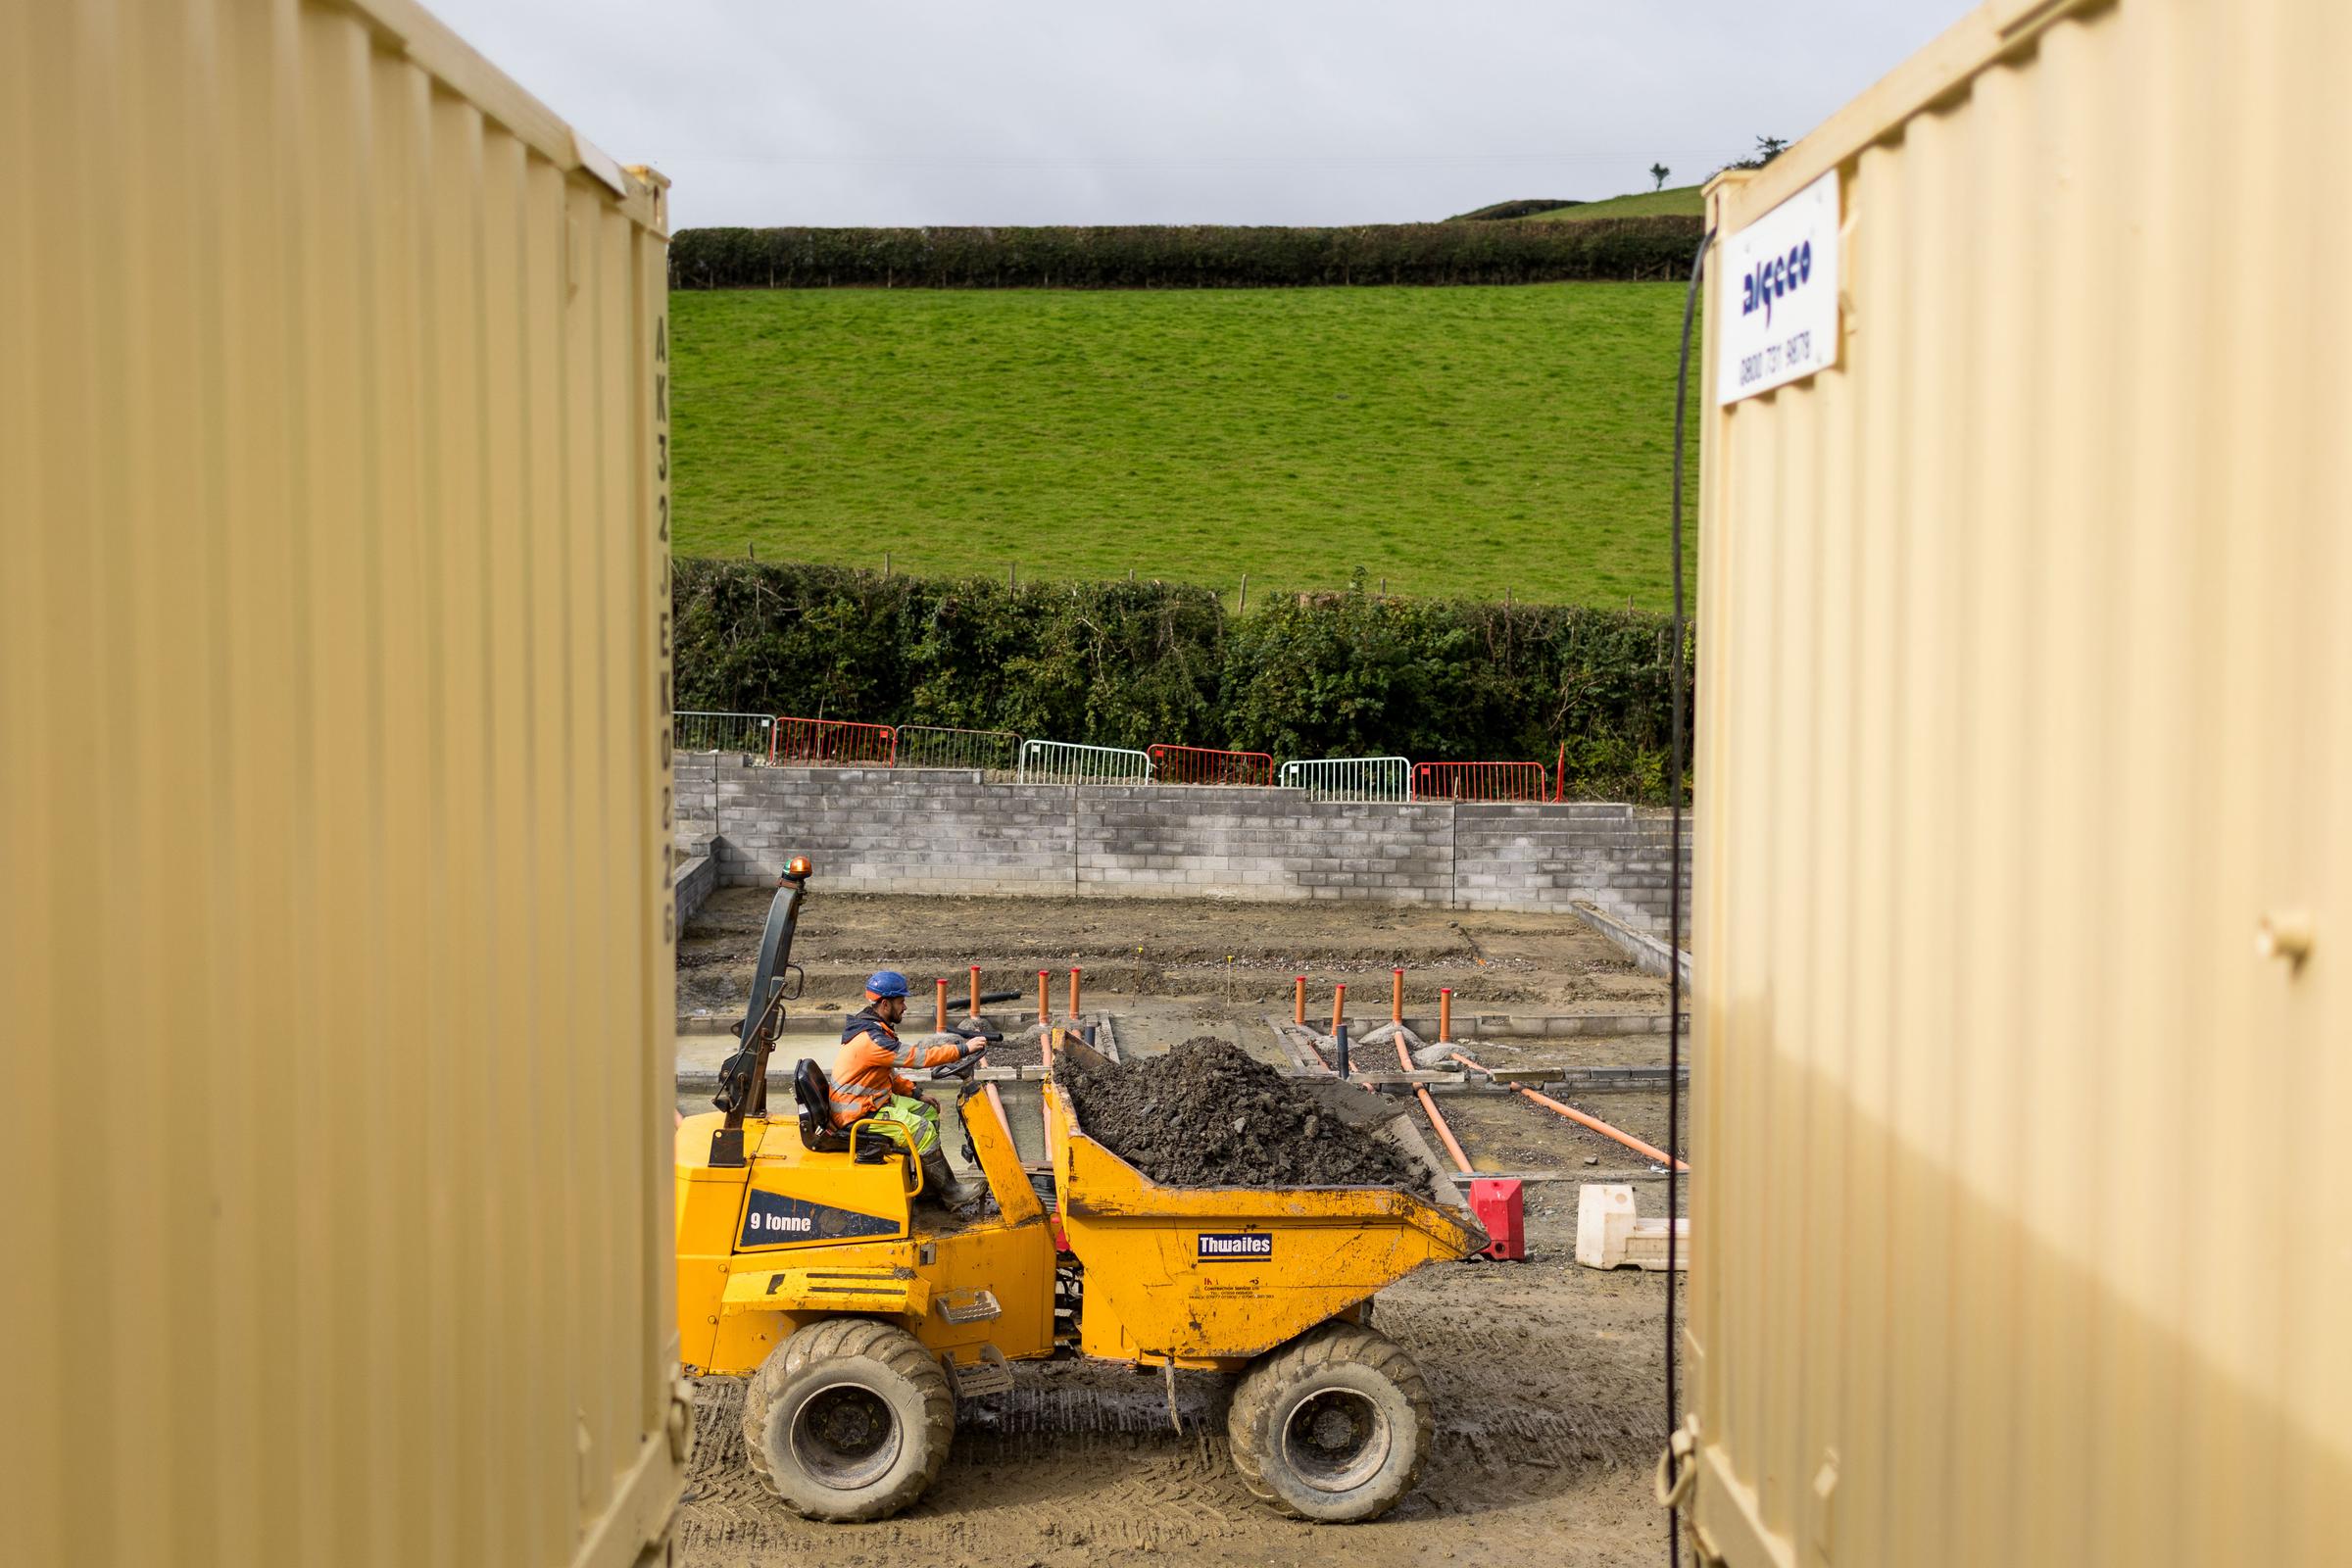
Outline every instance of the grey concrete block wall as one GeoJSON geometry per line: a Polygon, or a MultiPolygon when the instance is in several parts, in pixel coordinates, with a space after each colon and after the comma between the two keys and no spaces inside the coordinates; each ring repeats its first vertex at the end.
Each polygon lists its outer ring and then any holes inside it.
{"type": "MultiPolygon", "coordinates": [[[[1462,804],[1456,808],[1455,904],[1464,908],[1521,909],[1587,900],[1644,930],[1664,930],[1673,890],[1671,813],[1618,804],[1578,802],[1555,805],[1462,804]]],[[[1680,876],[1687,901],[1690,889],[1690,823],[1687,818],[1680,876]]]]}
{"type": "Polygon", "coordinates": [[[718,885],[718,862],[712,855],[703,853],[695,855],[673,870],[672,879],[675,907],[675,930],[681,932],[718,885]]]}
{"type": "MultiPolygon", "coordinates": [[[[677,840],[693,847],[715,837],[718,880],[735,885],[772,882],[793,854],[808,854],[834,887],[872,892],[958,894],[1039,893],[1113,897],[1213,896],[1254,901],[1365,901],[1504,910],[1557,909],[1586,899],[1643,929],[1663,929],[1670,891],[1668,814],[1608,804],[1519,805],[1315,803],[1301,790],[1161,786],[1071,786],[990,784],[976,771],[941,769],[768,768],[735,756],[701,754],[675,758],[677,840]]],[[[1689,839],[1681,873],[1689,888],[1689,839]]]]}

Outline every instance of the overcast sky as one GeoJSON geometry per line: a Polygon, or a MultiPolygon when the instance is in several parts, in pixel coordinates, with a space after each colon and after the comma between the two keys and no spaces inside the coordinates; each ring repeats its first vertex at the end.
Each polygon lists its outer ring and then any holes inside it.
{"type": "Polygon", "coordinates": [[[621,163],[651,163],[673,178],[673,225],[1209,222],[1317,224],[1432,220],[1513,197],[1594,198],[1648,186],[1647,165],[1662,160],[1685,184],[1744,154],[1759,133],[1796,138],[1967,11],[1966,0],[1582,0],[1494,4],[1469,0],[1095,0],[1061,3],[815,0],[426,0],[464,36],[621,163]]]}

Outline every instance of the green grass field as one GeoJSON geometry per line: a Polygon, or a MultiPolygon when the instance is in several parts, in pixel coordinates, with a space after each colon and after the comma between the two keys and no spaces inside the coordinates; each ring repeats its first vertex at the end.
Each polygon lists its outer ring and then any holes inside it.
{"type": "Polygon", "coordinates": [[[1704,207],[1700,185],[1693,184],[1651,192],[1634,193],[1532,215],[1531,220],[1576,221],[1596,219],[1615,219],[1665,216],[1704,216],[1704,207]]]}
{"type": "Polygon", "coordinates": [[[1393,592],[1664,607],[1668,599],[1667,518],[1675,352],[1684,286],[1670,283],[1576,283],[1532,286],[1158,291],[683,291],[672,294],[675,543],[680,554],[818,560],[920,572],[1105,579],[1127,574],[1204,583],[1230,595],[1247,572],[1251,594],[1345,587],[1355,570],[1393,592]]]}

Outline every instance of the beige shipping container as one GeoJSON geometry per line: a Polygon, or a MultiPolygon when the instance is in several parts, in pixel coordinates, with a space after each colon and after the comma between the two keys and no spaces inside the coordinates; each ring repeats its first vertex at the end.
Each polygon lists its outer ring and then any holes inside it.
{"type": "Polygon", "coordinates": [[[663,1549],[691,1428],[673,1372],[666,1044],[674,1006],[668,889],[665,219],[661,179],[618,168],[407,0],[13,0],[0,7],[0,111],[17,192],[0,232],[0,1561],[27,1564],[627,1564],[663,1549]]]}
{"type": "MultiPolygon", "coordinates": [[[[1764,171],[1717,180],[1707,198],[1718,248],[1823,175],[1836,174],[1842,308],[1835,368],[1720,407],[1713,349],[1704,408],[1695,922],[1694,1178],[1687,1409],[1698,1445],[1690,1505],[1702,1546],[1735,1565],[2352,1563],[2352,299],[2340,282],[2352,234],[2352,9],[2338,0],[1986,4],[1764,171]]],[[[1714,271],[1708,333],[1733,327],[1743,280],[1714,271]]]]}

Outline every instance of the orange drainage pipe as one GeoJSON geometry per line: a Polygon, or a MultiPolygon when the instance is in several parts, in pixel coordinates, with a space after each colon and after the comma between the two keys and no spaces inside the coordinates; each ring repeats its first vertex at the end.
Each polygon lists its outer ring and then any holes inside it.
{"type": "Polygon", "coordinates": [[[1440,992],[1440,1016],[1438,1036],[1438,1043],[1450,1043],[1451,1030],[1450,1018],[1452,992],[1451,988],[1442,988],[1440,992]]]}
{"type": "Polygon", "coordinates": [[[1402,1024],[1402,991],[1404,970],[1400,967],[1393,969],[1392,1004],[1392,1023],[1402,1024]]]}
{"type": "MultiPolygon", "coordinates": [[[[1425,1085],[1415,1085],[1415,1091],[1426,1115],[1459,1171],[1465,1175],[1472,1174],[1473,1168],[1461,1147],[1438,1108],[1433,1097],[1425,1085]]],[[[1401,1071],[1413,1071],[1411,1056],[1402,1037],[1398,1036],[1395,1041],[1401,1071]]]]}
{"type": "Polygon", "coordinates": [[[1301,975],[1295,978],[1294,1012],[1294,1023],[1303,1028],[1304,1020],[1304,996],[1307,977],[1301,975]]]}
{"type": "Polygon", "coordinates": [[[980,1010],[981,985],[981,966],[973,963],[969,968],[969,1016],[978,1016],[980,1010]]]}
{"type": "Polygon", "coordinates": [[[935,979],[935,1033],[948,1033],[948,980],[943,977],[935,979]]]}
{"type": "Polygon", "coordinates": [[[1450,1129],[1439,1111],[1433,1098],[1425,1086],[1416,1086],[1416,1094],[1428,1118],[1459,1171],[1465,1175],[1473,1174],[1473,1168],[1450,1129]]]}
{"type": "MultiPolygon", "coordinates": [[[[1515,1092],[1580,1125],[1584,1126],[1680,1173],[1688,1173],[1690,1167],[1684,1161],[1589,1114],[1521,1085],[1513,1084],[1508,1086],[1515,1092]]],[[[1451,1055],[1466,1066],[1483,1073],[1491,1071],[1460,1053],[1455,1051],[1451,1055]]]]}
{"type": "Polygon", "coordinates": [[[1336,1035],[1344,1016],[1344,1006],[1347,988],[1346,983],[1337,983],[1335,990],[1331,1033],[1336,1035]]]}
{"type": "Polygon", "coordinates": [[[1080,1015],[1081,983],[1082,968],[1073,965],[1068,974],[1068,1015],[1074,1024],[1080,1015]]]}
{"type": "Polygon", "coordinates": [[[1042,1028],[1050,1023],[1049,993],[1049,971],[1041,969],[1038,973],[1038,1022],[1042,1028]]]}

